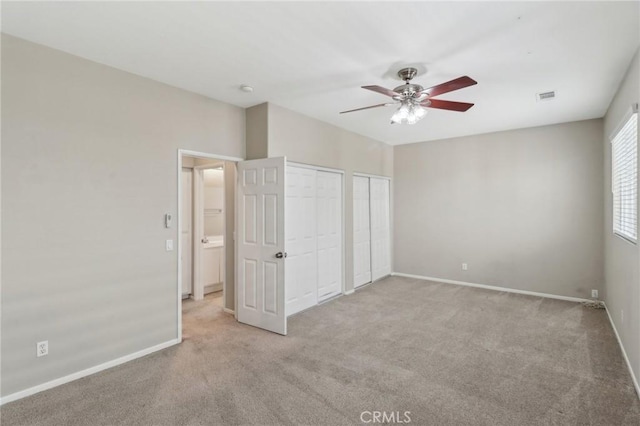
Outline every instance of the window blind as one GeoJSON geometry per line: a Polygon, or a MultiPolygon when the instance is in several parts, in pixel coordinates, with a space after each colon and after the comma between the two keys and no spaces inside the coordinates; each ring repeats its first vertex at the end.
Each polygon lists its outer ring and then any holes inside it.
{"type": "Polygon", "coordinates": [[[637,197],[638,193],[637,182],[637,133],[638,113],[634,112],[615,136],[612,141],[612,181],[613,203],[613,232],[618,235],[633,242],[637,242],[637,197]]]}

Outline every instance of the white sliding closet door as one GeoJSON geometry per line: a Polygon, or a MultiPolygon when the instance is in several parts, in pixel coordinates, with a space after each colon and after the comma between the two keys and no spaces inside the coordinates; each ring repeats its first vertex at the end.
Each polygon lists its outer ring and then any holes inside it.
{"type": "Polygon", "coordinates": [[[353,224],[354,230],[354,288],[367,283],[371,282],[371,239],[370,216],[370,204],[369,177],[353,176],[353,202],[354,220],[353,224]]]}
{"type": "Polygon", "coordinates": [[[285,233],[287,257],[286,262],[287,273],[285,277],[285,302],[287,316],[318,304],[317,285],[318,258],[317,254],[316,221],[316,170],[287,166],[286,171],[286,215],[287,219],[285,233]]]}
{"type": "Polygon", "coordinates": [[[291,315],[313,306],[319,302],[342,292],[342,174],[317,170],[305,167],[287,166],[286,173],[286,215],[287,219],[285,233],[287,257],[286,263],[287,269],[285,291],[285,303],[287,315],[291,315]]]}
{"type": "Polygon", "coordinates": [[[317,191],[316,195],[317,205],[317,241],[318,263],[318,277],[317,286],[318,300],[321,301],[340,293],[342,288],[342,174],[323,171],[317,171],[317,191]]]}
{"type": "Polygon", "coordinates": [[[373,281],[388,275],[391,273],[390,245],[390,183],[389,179],[373,178],[370,178],[370,198],[371,242],[371,269],[373,281]]]}

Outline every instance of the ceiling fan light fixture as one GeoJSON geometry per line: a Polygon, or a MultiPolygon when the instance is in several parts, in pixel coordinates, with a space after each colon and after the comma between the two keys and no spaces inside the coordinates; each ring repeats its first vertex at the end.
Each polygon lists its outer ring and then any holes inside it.
{"type": "Polygon", "coordinates": [[[398,112],[399,118],[404,119],[408,118],[408,117],[411,113],[411,107],[407,102],[403,102],[401,106],[398,110],[398,112]]]}
{"type": "Polygon", "coordinates": [[[400,124],[404,123],[412,125],[416,123],[426,116],[427,112],[425,108],[420,105],[406,99],[402,101],[401,105],[391,118],[391,124],[400,124]]]}
{"type": "Polygon", "coordinates": [[[340,112],[341,114],[400,104],[400,105],[391,118],[391,124],[399,124],[403,123],[414,124],[426,116],[427,112],[426,108],[432,108],[444,110],[464,112],[475,105],[471,103],[450,101],[432,98],[442,94],[465,88],[478,83],[466,75],[425,89],[420,85],[409,82],[418,72],[413,68],[406,68],[399,71],[398,74],[406,83],[391,90],[377,85],[362,86],[363,89],[367,89],[392,98],[394,102],[374,105],[340,112]]]}
{"type": "Polygon", "coordinates": [[[408,114],[407,110],[404,107],[404,105],[401,105],[392,116],[391,119],[391,123],[394,124],[399,124],[403,122],[408,114]]]}
{"type": "Polygon", "coordinates": [[[427,110],[421,106],[419,105],[418,104],[415,108],[414,113],[415,115],[418,119],[419,120],[423,118],[427,115],[427,110]]]}

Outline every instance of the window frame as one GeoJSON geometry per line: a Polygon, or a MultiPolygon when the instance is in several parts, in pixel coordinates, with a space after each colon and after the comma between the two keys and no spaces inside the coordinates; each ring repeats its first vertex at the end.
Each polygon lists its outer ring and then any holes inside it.
{"type": "Polygon", "coordinates": [[[638,191],[639,187],[638,182],[638,122],[639,118],[638,109],[638,104],[636,103],[625,113],[620,123],[611,134],[609,138],[611,146],[611,184],[612,198],[611,202],[612,216],[611,228],[614,235],[632,244],[637,245],[638,241],[638,221],[639,217],[638,210],[638,191]],[[614,152],[614,143],[619,134],[628,124],[632,119],[636,119],[636,135],[634,147],[636,159],[635,174],[636,178],[634,183],[635,185],[635,237],[621,229],[616,229],[616,205],[615,201],[616,195],[616,188],[614,185],[614,178],[616,170],[616,166],[614,152]]]}

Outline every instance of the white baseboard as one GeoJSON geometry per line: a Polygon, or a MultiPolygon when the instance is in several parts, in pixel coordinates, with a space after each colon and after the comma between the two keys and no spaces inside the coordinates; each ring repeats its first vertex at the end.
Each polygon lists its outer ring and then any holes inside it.
{"type": "Polygon", "coordinates": [[[235,311],[231,309],[225,308],[223,308],[223,311],[226,313],[230,314],[235,315],[235,311]]]}
{"type": "Polygon", "coordinates": [[[350,295],[354,293],[355,291],[355,289],[350,289],[352,290],[348,290],[343,293],[346,295],[350,295]]]}
{"type": "Polygon", "coordinates": [[[221,291],[223,290],[223,283],[214,283],[216,284],[211,284],[204,286],[204,293],[205,295],[211,293],[221,291]]]}
{"type": "Polygon", "coordinates": [[[177,339],[171,340],[113,360],[104,363],[48,382],[5,396],[0,401],[0,405],[21,399],[35,394],[61,385],[99,372],[125,363],[161,350],[181,342],[177,339]]]}
{"type": "Polygon", "coordinates": [[[334,293],[329,296],[322,299],[323,300],[318,300],[317,306],[318,305],[319,305],[329,302],[338,298],[344,295],[345,294],[338,292],[340,293],[334,293]]]}
{"type": "Polygon", "coordinates": [[[432,277],[394,272],[390,275],[396,276],[431,281],[442,283],[458,285],[479,288],[490,290],[514,293],[534,296],[568,301],[577,302],[591,302],[592,300],[581,298],[558,295],[516,289],[468,282],[432,277]]]}
{"type": "Polygon", "coordinates": [[[613,329],[618,342],[620,347],[625,361],[632,379],[636,393],[640,400],[640,388],[639,383],[635,375],[628,357],[623,344],[610,313],[608,308],[605,302],[605,309],[607,313],[610,323],[613,329]]]}

